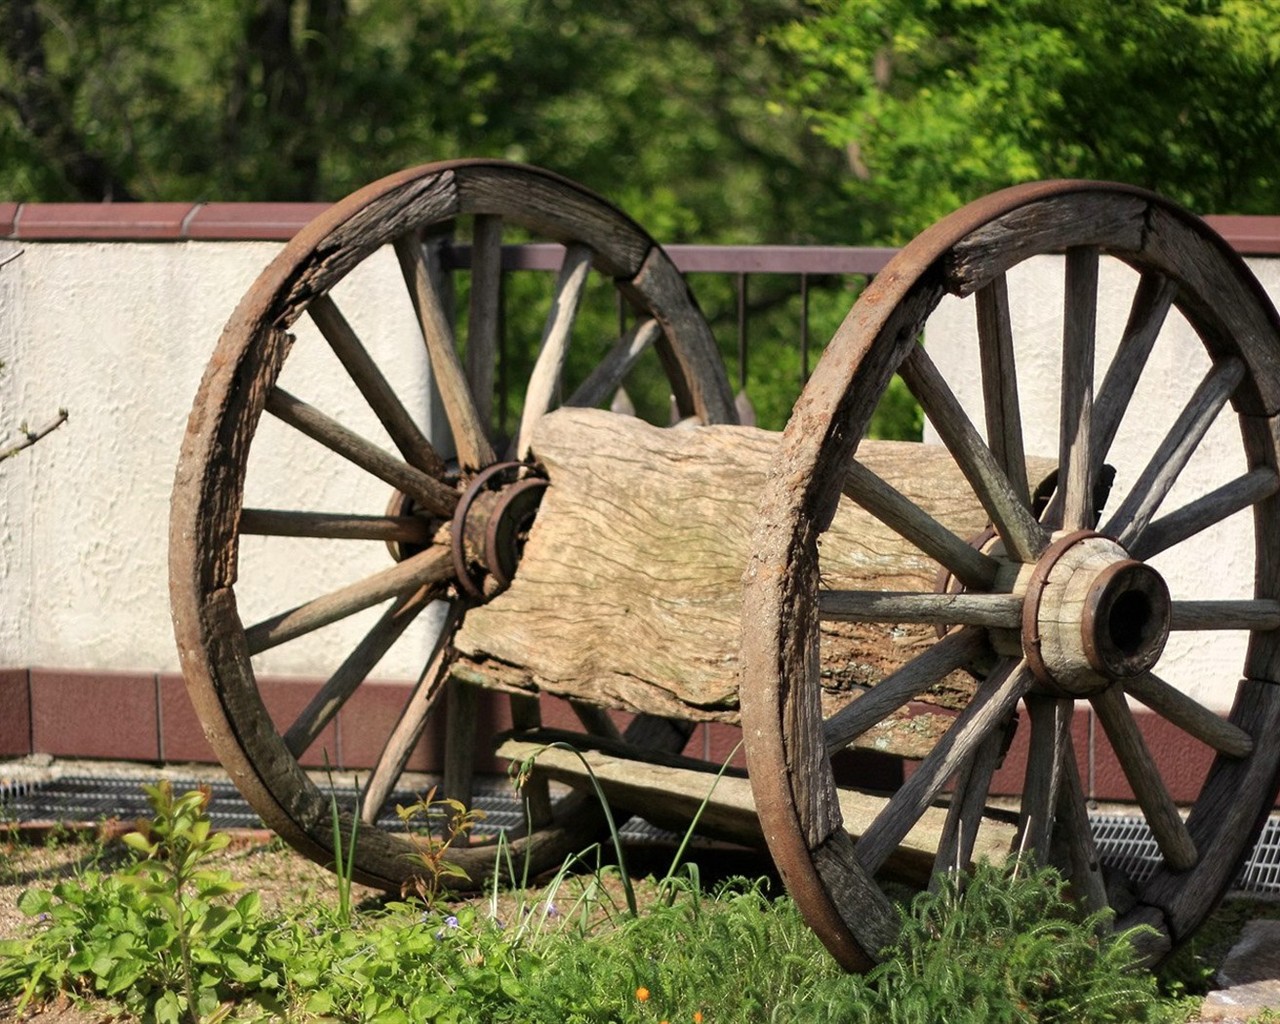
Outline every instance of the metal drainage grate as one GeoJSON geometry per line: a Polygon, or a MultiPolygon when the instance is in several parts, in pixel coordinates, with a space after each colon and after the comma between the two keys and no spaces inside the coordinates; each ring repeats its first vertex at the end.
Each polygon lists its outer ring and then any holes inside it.
{"type": "MultiPolygon", "coordinates": [[[[127,821],[150,817],[151,811],[141,784],[158,781],[158,777],[68,775],[45,780],[0,781],[0,822],[32,822],[95,823],[111,819],[127,821]]],[[[177,793],[203,786],[211,791],[208,815],[215,829],[260,829],[264,825],[230,780],[167,776],[177,793]]],[[[524,825],[524,806],[515,796],[510,781],[504,777],[491,780],[477,779],[471,807],[485,812],[484,828],[504,831],[524,825]]],[[[391,830],[405,827],[395,812],[396,805],[410,805],[422,794],[408,789],[393,791],[377,824],[391,830]]],[[[633,841],[656,841],[671,836],[640,818],[633,818],[620,828],[623,838],[633,841]]],[[[341,805],[354,798],[352,789],[320,787],[320,791],[325,798],[334,791],[341,805]]]]}
{"type": "MultiPolygon", "coordinates": [[[[127,820],[148,817],[150,810],[140,784],[152,778],[69,775],[46,780],[0,781],[0,821],[96,822],[109,819],[127,820]]],[[[1121,869],[1137,883],[1148,879],[1160,862],[1159,850],[1144,819],[1133,816],[1098,814],[1089,817],[1102,863],[1121,869]]],[[[1247,892],[1280,894],[1280,816],[1269,819],[1238,877],[1236,887],[1247,892]]],[[[168,777],[178,792],[205,784],[211,791],[209,815],[215,828],[262,828],[262,822],[229,780],[168,777]]],[[[523,825],[523,809],[507,779],[477,780],[472,806],[485,812],[485,827],[506,830],[523,825]]],[[[623,837],[631,841],[652,842],[679,838],[639,818],[631,818],[621,829],[623,837]]],[[[406,790],[393,793],[378,824],[391,829],[402,827],[393,807],[414,802],[420,794],[406,790]]],[[[337,789],[339,802],[350,798],[351,790],[337,789]]]]}

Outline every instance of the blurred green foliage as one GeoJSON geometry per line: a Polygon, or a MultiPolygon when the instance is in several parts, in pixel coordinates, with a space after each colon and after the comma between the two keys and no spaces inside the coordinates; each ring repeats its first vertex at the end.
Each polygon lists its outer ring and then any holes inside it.
{"type": "MultiPolygon", "coordinates": [[[[1015,181],[1058,176],[1117,179],[1157,189],[1203,213],[1275,213],[1280,204],[1280,0],[541,0],[8,0],[0,6],[0,198],[22,201],[173,200],[331,200],[404,165],[459,156],[495,156],[547,166],[608,196],[663,242],[897,244],[962,203],[1015,181]]],[[[692,282],[721,342],[735,390],[745,382],[762,426],[781,427],[805,372],[795,281],[752,280],[749,365],[738,366],[734,281],[700,274],[692,282]]],[[[817,277],[810,282],[810,367],[863,283],[817,277]]],[[[898,387],[886,398],[874,432],[913,437],[919,414],[898,387]]],[[[636,401],[660,418],[662,383],[636,401]]],[[[602,313],[595,328],[611,338],[617,321],[602,313]]],[[[537,317],[516,332],[536,346],[537,317]]],[[[513,352],[512,379],[529,358],[513,352]]]]}

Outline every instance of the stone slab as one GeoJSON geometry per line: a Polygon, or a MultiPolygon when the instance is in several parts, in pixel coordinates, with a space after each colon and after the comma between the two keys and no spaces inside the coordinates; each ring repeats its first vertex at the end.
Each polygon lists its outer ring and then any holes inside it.
{"type": "Polygon", "coordinates": [[[1225,1021],[1248,1020],[1268,1010],[1280,1013],[1280,920],[1255,920],[1247,923],[1238,941],[1217,973],[1217,982],[1221,987],[1206,996],[1201,1011],[1201,1019],[1205,1021],[1225,1021]]]}

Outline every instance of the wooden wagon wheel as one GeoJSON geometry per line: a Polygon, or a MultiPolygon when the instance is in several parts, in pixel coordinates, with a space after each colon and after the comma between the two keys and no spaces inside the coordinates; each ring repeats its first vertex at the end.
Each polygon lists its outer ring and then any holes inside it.
{"type": "Polygon", "coordinates": [[[1031,736],[1020,815],[1021,845],[1069,873],[1072,890],[1091,907],[1113,906],[1118,927],[1149,923],[1159,935],[1143,951],[1154,962],[1197,927],[1228,887],[1275,799],[1280,725],[1280,545],[1275,411],[1280,409],[1280,324],[1266,296],[1238,257],[1198,219],[1148,192],[1120,185],[1049,181],[1005,190],[958,211],[913,240],[869,287],[829,345],[791,418],[767,485],[746,583],[741,704],[754,797],[773,856],[808,921],[847,969],[864,970],[896,935],[896,916],[874,876],[885,858],[931,803],[950,806],[934,873],[968,863],[975,809],[983,807],[1011,714],[1024,701],[1031,736]],[[995,526],[987,539],[955,536],[854,461],[875,402],[896,372],[909,387],[995,526]],[[960,668],[978,679],[974,698],[870,826],[855,838],[842,828],[829,753],[960,668]],[[1018,264],[1039,253],[1065,253],[1057,489],[1033,506],[1024,465],[1023,427],[1008,298],[1018,264]],[[1068,727],[1076,701],[1087,701],[1115,751],[1159,847],[1160,863],[1145,882],[1099,869],[1068,727]],[[832,591],[824,587],[821,536],[843,491],[935,560],[958,582],[931,594],[832,591]],[[849,707],[823,721],[818,672],[819,620],[934,624],[940,639],[849,707]],[[1161,331],[1173,307],[1202,341],[1207,371],[1183,382],[1184,405],[1144,464],[1118,467],[1112,439],[1137,415],[1128,404],[1168,334],[1161,331]],[[1235,630],[1249,636],[1243,668],[1222,665],[1220,673],[1239,684],[1229,716],[1221,716],[1162,680],[1160,658],[1170,630],[1235,630]],[[1153,558],[1238,513],[1251,516],[1256,555],[1250,599],[1205,601],[1234,569],[1210,566],[1192,588],[1170,588],[1153,558]],[[985,437],[919,339],[926,319],[946,294],[975,297],[985,437]],[[1212,755],[1212,766],[1185,821],[1138,729],[1126,695],[1145,704],[1212,755]],[[1101,385],[1094,394],[1095,328],[1100,258],[1106,274],[1136,279],[1127,326],[1101,385]],[[1206,493],[1187,466],[1218,413],[1231,403],[1219,429],[1239,448],[1239,470],[1206,493]],[[1181,490],[1159,518],[1156,511],[1175,483],[1181,490]],[[1117,472],[1109,497],[1099,482],[1117,472]]]}
{"type": "MultiPolygon", "coordinates": [[[[255,811],[290,843],[321,862],[333,862],[328,801],[298,762],[414,618],[435,601],[447,605],[439,640],[364,786],[356,877],[392,889],[413,873],[404,835],[373,826],[440,698],[452,658],[450,640],[466,612],[509,580],[543,483],[528,463],[533,427],[553,406],[606,403],[648,349],[656,350],[680,411],[708,422],[734,422],[733,397],[710,331],[670,259],[639,226],[605,201],[564,179],[538,169],[496,161],[474,160],[431,164],[392,175],[346,198],[303,229],[262,273],[228,322],[199,390],[183,444],[172,503],[171,597],[183,672],[208,737],[255,811]],[[564,258],[516,434],[503,452],[489,425],[500,320],[501,247],[504,229],[565,244],[564,258]],[[363,338],[339,309],[344,281],[357,271],[403,281],[401,300],[440,397],[450,439],[433,443],[392,383],[415,374],[401,365],[378,366],[373,338],[363,338]],[[339,660],[317,697],[297,716],[273,722],[259,687],[255,655],[298,641],[377,606],[385,610],[339,660]],[[244,621],[247,534],[309,539],[298,565],[341,565],[343,554],[360,545],[366,569],[291,609],[244,621]],[[246,474],[262,459],[271,475],[271,444],[325,445],[355,479],[360,497],[343,510],[246,507],[246,474]],[[337,358],[334,375],[357,388],[368,425],[390,437],[395,453],[279,386],[286,359],[309,342],[324,352],[319,336],[295,340],[292,330],[306,313],[337,358]],[[573,391],[562,376],[580,298],[593,268],[625,296],[638,319],[573,391]],[[469,232],[471,263],[465,358],[458,355],[440,244],[454,232],[469,232]],[[384,247],[393,248],[401,272],[373,267],[384,247]]],[[[579,849],[598,821],[591,803],[571,797],[535,810],[534,829],[513,838],[516,864],[528,850],[533,871],[579,849]]],[[[678,748],[688,731],[641,715],[626,734],[635,743],[678,748]]],[[[482,845],[450,852],[476,883],[494,868],[493,850],[482,845]]],[[[537,725],[537,698],[513,697],[513,717],[520,725],[537,725]]],[[[448,741],[469,764],[471,748],[461,717],[448,741]]]]}

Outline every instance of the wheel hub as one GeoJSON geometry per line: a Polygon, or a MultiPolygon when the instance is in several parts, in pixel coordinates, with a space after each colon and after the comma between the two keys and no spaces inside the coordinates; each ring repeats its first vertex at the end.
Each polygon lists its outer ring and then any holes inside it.
{"type": "Polygon", "coordinates": [[[461,498],[451,524],[451,545],[459,590],[475,600],[490,600],[510,585],[543,494],[549,482],[525,462],[500,462],[487,467],[475,476],[461,498]]]}
{"type": "Polygon", "coordinates": [[[1171,605],[1168,589],[1162,577],[1148,565],[1130,558],[1121,544],[1091,531],[1081,531],[1062,537],[1048,548],[1033,570],[1024,601],[1021,640],[1023,652],[1037,679],[1051,691],[1078,698],[1102,691],[1117,680],[1137,677],[1153,667],[1162,653],[1169,634],[1171,605]]]}

